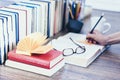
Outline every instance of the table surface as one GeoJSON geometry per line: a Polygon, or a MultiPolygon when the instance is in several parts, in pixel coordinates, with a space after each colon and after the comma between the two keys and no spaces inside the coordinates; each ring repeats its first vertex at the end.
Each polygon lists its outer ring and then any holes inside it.
{"type": "MultiPolygon", "coordinates": [[[[116,44],[114,45],[113,45],[106,51],[97,58],[91,65],[86,68],[81,67],[68,64],[64,64],[66,65],[52,76],[50,77],[48,77],[41,75],[29,72],[16,69],[4,66],[5,65],[0,65],[0,80],[120,80],[120,44],[116,44]]],[[[120,12],[116,12],[106,11],[97,10],[93,10],[91,17],[92,16],[100,16],[102,12],[106,13],[105,14],[105,17],[110,24],[111,24],[112,28],[107,34],[113,33],[119,31],[120,31],[120,12]]],[[[90,20],[88,19],[89,17],[85,19],[85,23],[82,29],[81,33],[87,33],[89,29],[90,25],[90,20]]]]}

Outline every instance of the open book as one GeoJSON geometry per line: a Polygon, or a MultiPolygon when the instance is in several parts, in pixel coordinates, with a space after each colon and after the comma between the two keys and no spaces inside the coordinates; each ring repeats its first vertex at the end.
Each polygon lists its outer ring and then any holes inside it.
{"type": "Polygon", "coordinates": [[[34,32],[36,33],[33,33],[27,36],[18,42],[17,46],[16,53],[21,54],[27,55],[36,54],[45,54],[52,49],[52,46],[50,45],[45,45],[45,44],[47,40],[46,38],[48,37],[38,32],[34,32]]]}
{"type": "MultiPolygon", "coordinates": [[[[56,49],[62,51],[65,49],[73,49],[74,54],[72,54],[68,56],[64,56],[65,60],[65,62],[71,64],[79,66],[86,67],[96,59],[103,51],[107,49],[106,46],[103,46],[95,44],[91,44],[86,42],[86,35],[82,34],[74,33],[69,33],[56,39],[54,39],[50,42],[48,43],[50,44],[56,49]],[[83,47],[83,45],[85,49],[84,49],[85,51],[80,54],[76,54],[75,51],[78,46],[74,44],[76,43],[83,47]],[[75,43],[74,43],[69,39],[71,38],[75,43]]],[[[66,54],[70,54],[69,52],[66,54]]]]}

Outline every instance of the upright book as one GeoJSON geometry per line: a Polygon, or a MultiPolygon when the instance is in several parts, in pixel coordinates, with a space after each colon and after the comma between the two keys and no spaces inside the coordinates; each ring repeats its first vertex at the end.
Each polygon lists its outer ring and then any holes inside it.
{"type": "Polygon", "coordinates": [[[2,14],[12,16],[12,23],[11,27],[12,33],[11,34],[13,45],[14,49],[15,48],[17,43],[19,40],[19,23],[18,25],[19,22],[18,17],[19,19],[19,15],[18,12],[11,11],[5,10],[4,11],[1,7],[0,9],[0,14],[2,14]]]}
{"type": "MultiPolygon", "coordinates": [[[[30,5],[36,7],[36,9],[35,9],[35,20],[34,23],[38,24],[36,25],[36,29],[35,28],[33,28],[35,32],[37,31],[40,32],[44,34],[47,35],[48,4],[44,2],[38,2],[38,1],[22,1],[21,4],[29,5],[30,6],[30,5]],[[35,30],[36,30],[36,31],[35,30]]],[[[20,4],[20,3],[19,3],[20,4]]]]}
{"type": "Polygon", "coordinates": [[[4,30],[3,32],[4,23],[4,19],[0,18],[0,64],[3,64],[4,60],[4,55],[5,51],[4,50],[5,45],[3,44],[5,43],[4,38],[4,32],[3,34],[4,30]]]}
{"type": "Polygon", "coordinates": [[[26,35],[27,35],[31,34],[31,30],[32,24],[31,25],[32,21],[32,16],[33,18],[32,13],[32,8],[31,8],[27,6],[23,6],[16,3],[17,4],[14,4],[7,7],[12,8],[18,10],[25,11],[26,17],[26,35]]]}
{"type": "Polygon", "coordinates": [[[54,48],[58,50],[63,51],[63,53],[67,56],[64,56],[65,60],[65,62],[71,64],[83,67],[86,67],[92,63],[99,55],[103,53],[103,51],[104,51],[110,46],[104,46],[95,44],[91,44],[87,42],[86,41],[86,35],[84,34],[73,33],[69,33],[64,36],[62,36],[57,39],[55,39],[48,43],[51,44],[52,44],[54,48]]]}
{"type": "MultiPolygon", "coordinates": [[[[38,12],[37,14],[37,8],[39,8],[38,5],[32,4],[33,3],[29,3],[25,2],[27,3],[23,2],[19,2],[21,3],[17,3],[13,5],[18,5],[26,7],[32,9],[32,14],[31,12],[32,16],[31,14],[32,19],[28,21],[32,21],[28,23],[30,24],[28,25],[31,25],[31,33],[36,32],[36,28],[38,24],[37,23],[37,19],[36,21],[37,17],[38,12]]],[[[31,15],[26,15],[29,16],[31,15]]]]}
{"type": "Polygon", "coordinates": [[[5,7],[0,9],[10,11],[17,12],[19,14],[18,19],[19,22],[18,23],[19,27],[18,28],[19,32],[18,30],[19,34],[19,40],[20,40],[25,37],[27,33],[26,32],[27,21],[26,18],[27,14],[26,16],[26,11],[18,9],[7,7],[5,7]]]}
{"type": "Polygon", "coordinates": [[[4,52],[5,50],[4,56],[8,51],[8,38],[9,40],[8,35],[8,28],[7,21],[8,23],[8,18],[4,16],[0,16],[1,19],[3,19],[3,27],[2,25],[3,29],[3,33],[4,43],[5,41],[4,46],[5,46],[4,49],[5,47],[4,52]]]}
{"type": "Polygon", "coordinates": [[[12,37],[10,36],[14,35],[12,33],[12,27],[11,29],[12,25],[12,16],[11,15],[1,14],[0,12],[0,15],[6,17],[7,19],[7,24],[6,22],[8,31],[7,34],[8,32],[8,50],[12,50],[12,43],[13,45],[12,37]]]}

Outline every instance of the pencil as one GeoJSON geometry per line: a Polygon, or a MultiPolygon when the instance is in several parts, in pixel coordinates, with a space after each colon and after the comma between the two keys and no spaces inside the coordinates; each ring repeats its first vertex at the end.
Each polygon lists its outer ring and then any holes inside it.
{"type": "Polygon", "coordinates": [[[90,32],[90,33],[94,33],[93,32],[97,25],[100,21],[104,15],[104,14],[103,12],[99,19],[90,32]]]}
{"type": "Polygon", "coordinates": [[[69,5],[69,12],[72,19],[74,19],[74,18],[71,8],[72,7],[70,3],[69,5]]]}

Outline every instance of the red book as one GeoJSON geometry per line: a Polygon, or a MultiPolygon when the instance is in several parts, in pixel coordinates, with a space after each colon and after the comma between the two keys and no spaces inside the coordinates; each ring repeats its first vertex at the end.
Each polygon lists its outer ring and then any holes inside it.
{"type": "Polygon", "coordinates": [[[17,54],[16,51],[17,50],[13,50],[9,52],[8,53],[8,59],[11,60],[18,62],[19,62],[31,65],[44,68],[49,69],[51,69],[53,67],[59,62],[63,59],[62,52],[60,51],[55,50],[51,50],[45,54],[33,54],[30,56],[25,55],[21,54],[17,54]]]}

